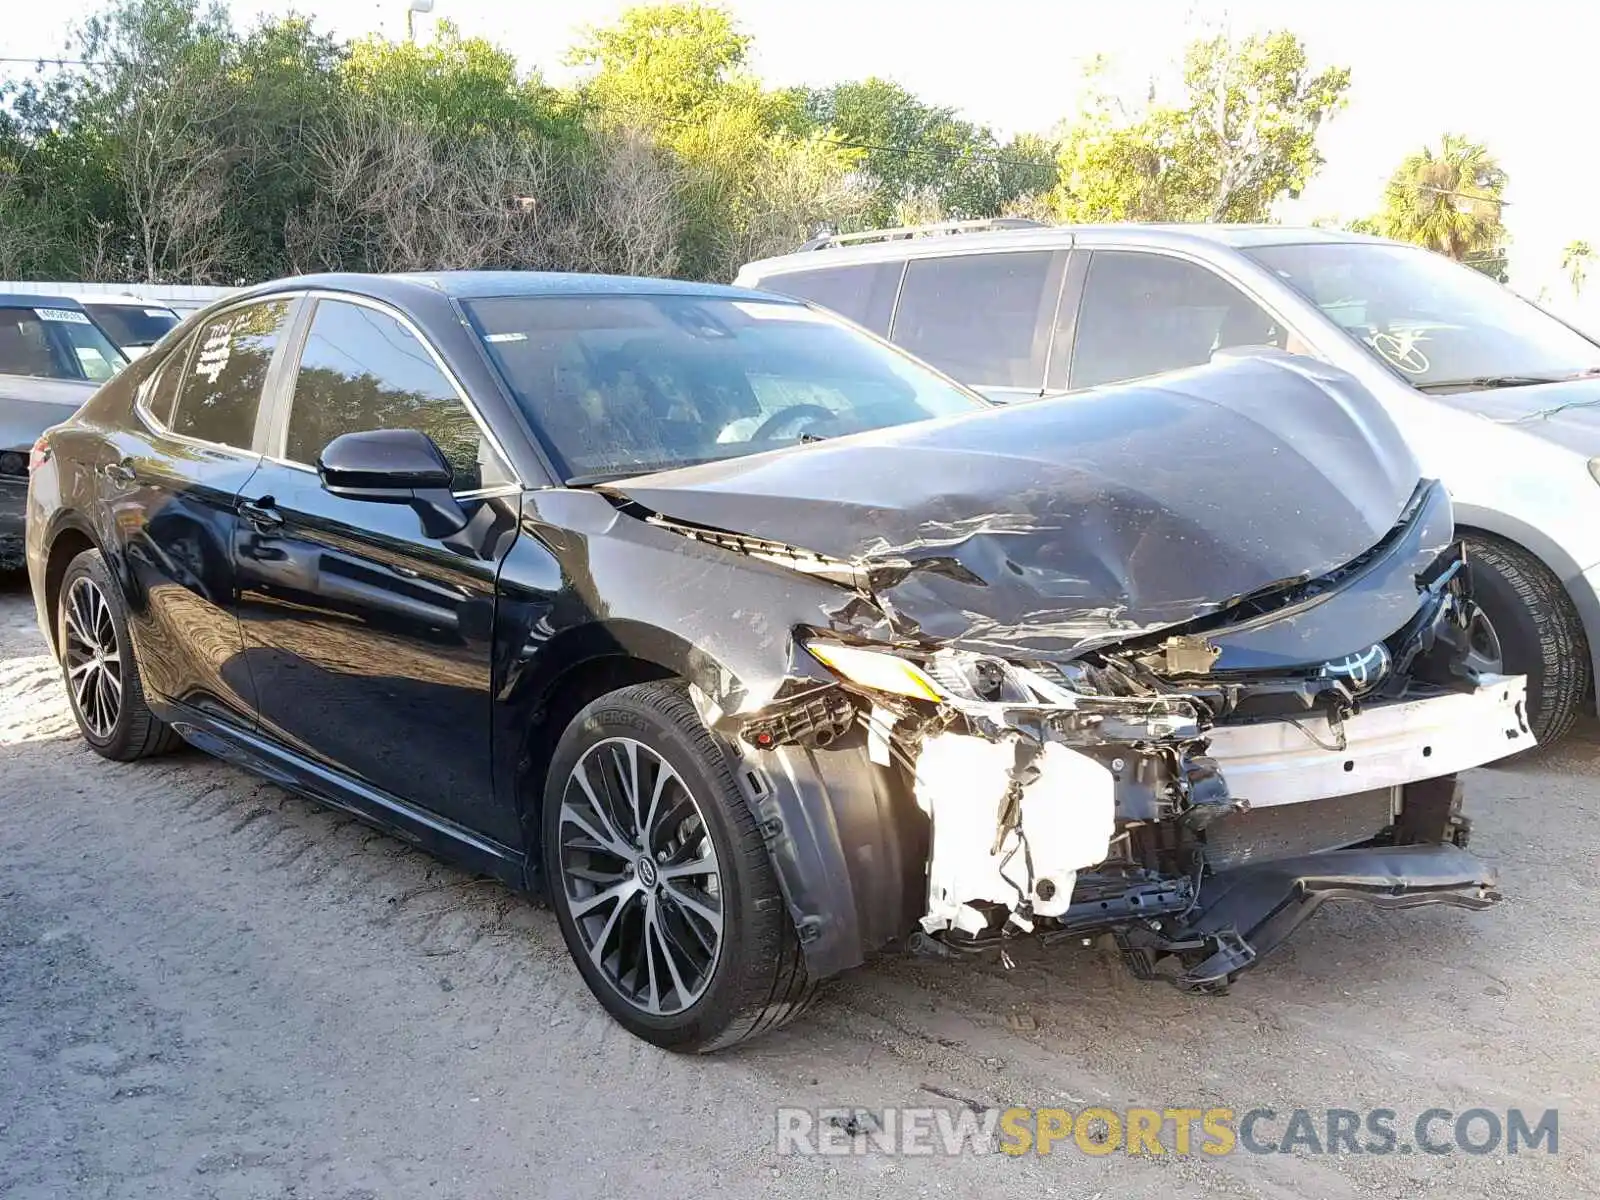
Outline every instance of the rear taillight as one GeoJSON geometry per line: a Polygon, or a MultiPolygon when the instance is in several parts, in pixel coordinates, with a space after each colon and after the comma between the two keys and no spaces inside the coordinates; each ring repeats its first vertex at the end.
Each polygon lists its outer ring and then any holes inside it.
{"type": "Polygon", "coordinates": [[[51,456],[51,449],[46,437],[41,436],[32,446],[28,460],[27,469],[30,475],[48,462],[51,456]]]}

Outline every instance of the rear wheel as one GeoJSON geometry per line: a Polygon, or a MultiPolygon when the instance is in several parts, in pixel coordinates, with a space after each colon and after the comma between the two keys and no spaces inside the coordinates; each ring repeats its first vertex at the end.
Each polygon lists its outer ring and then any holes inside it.
{"type": "Polygon", "coordinates": [[[63,578],[58,599],[57,643],[71,708],[83,737],[98,754],[119,761],[130,761],[169,751],[182,743],[178,734],[154,715],[146,702],[128,634],[123,599],[98,550],[86,550],[72,559],[63,578]]]}
{"type": "Polygon", "coordinates": [[[1472,573],[1474,595],[1496,634],[1505,673],[1526,675],[1530,727],[1541,743],[1553,743],[1568,733],[1590,689],[1592,669],[1586,639],[1577,613],[1556,576],[1528,551],[1513,543],[1491,535],[1473,534],[1464,537],[1472,573]]]}
{"type": "Polygon", "coordinates": [[[585,981],[610,1014],[635,1035],[666,1048],[703,1052],[722,1048],[775,1027],[798,1014],[814,993],[766,848],[723,751],[701,722],[680,684],[648,683],[611,692],[582,710],[562,736],[553,758],[543,806],[543,847],[546,878],[564,938],[585,981]]]}

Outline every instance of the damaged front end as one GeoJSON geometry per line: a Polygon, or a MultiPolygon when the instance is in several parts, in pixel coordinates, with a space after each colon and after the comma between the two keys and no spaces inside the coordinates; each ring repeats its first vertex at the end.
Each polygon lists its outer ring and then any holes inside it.
{"type": "Polygon", "coordinates": [[[1395,527],[1372,552],[1333,573],[1234,602],[1192,623],[1074,652],[1019,661],[953,644],[934,647],[842,637],[837,628],[798,630],[795,645],[810,665],[791,672],[783,694],[753,710],[729,713],[707,702],[706,716],[754,750],[823,749],[859,729],[874,767],[897,778],[928,820],[924,910],[911,944],[935,955],[1001,950],[1009,938],[1030,935],[1048,941],[1110,933],[1135,972],[1194,990],[1218,990],[1279,943],[1325,900],[1358,898],[1391,908],[1432,903],[1484,908],[1498,900],[1493,872],[1468,852],[1455,774],[1533,744],[1523,712],[1523,679],[1497,674],[1498,649],[1472,598],[1462,550],[1438,547],[1450,513],[1442,488],[1420,487],[1395,527]],[[1286,645],[1342,648],[1324,661],[1284,664],[1280,650],[1286,645]],[[1393,621],[1392,632],[1354,653],[1374,617],[1393,621]],[[1392,606],[1397,589],[1411,598],[1402,620],[1392,606]]]}
{"type": "Polygon", "coordinates": [[[1496,901],[1494,873],[1467,853],[1455,775],[1530,746],[1522,678],[1501,675],[1497,641],[1474,602],[1445,489],[1423,480],[1380,405],[1352,379],[1311,362],[1232,362],[1139,384],[629,481],[614,503],[651,527],[744,557],[770,573],[797,614],[762,648],[785,646],[784,666],[695,691],[703,717],[747,754],[743,772],[814,972],[828,975],[909,929],[934,952],[998,950],[1011,938],[1114,935],[1132,965],[1194,989],[1216,989],[1268,951],[1327,898],[1481,907],[1496,901]]]}

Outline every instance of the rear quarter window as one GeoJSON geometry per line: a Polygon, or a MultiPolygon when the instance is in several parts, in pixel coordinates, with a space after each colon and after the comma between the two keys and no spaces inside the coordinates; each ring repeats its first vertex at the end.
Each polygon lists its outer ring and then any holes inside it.
{"type": "Polygon", "coordinates": [[[895,261],[786,272],[761,281],[758,286],[764,290],[812,302],[882,336],[887,336],[904,267],[903,262],[895,261]]]}

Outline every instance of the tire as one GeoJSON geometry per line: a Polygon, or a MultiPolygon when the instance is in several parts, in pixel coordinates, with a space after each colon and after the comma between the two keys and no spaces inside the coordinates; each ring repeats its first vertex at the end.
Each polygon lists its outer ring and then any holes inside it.
{"type": "Polygon", "coordinates": [[[1505,672],[1527,676],[1528,723],[1541,745],[1555,743],[1569,732],[1590,691],[1592,671],[1588,645],[1579,616],[1556,576],[1540,561],[1519,545],[1491,535],[1472,534],[1465,537],[1475,597],[1499,637],[1505,672]]]}
{"type": "Polygon", "coordinates": [[[58,654],[70,705],[83,737],[99,755],[117,761],[131,761],[169,752],[182,744],[182,738],[148,708],[128,631],[123,597],[98,550],[84,550],[70,562],[61,583],[56,616],[58,654]]]}
{"type": "Polygon", "coordinates": [[[690,1052],[716,1051],[777,1027],[803,1012],[815,993],[766,847],[724,751],[699,718],[681,684],[662,682],[631,686],[607,694],[582,709],[564,732],[553,755],[541,818],[545,880],[566,944],[585,982],[611,1016],[635,1035],[665,1049],[690,1052]],[[629,774],[647,819],[629,813],[629,774]],[[687,874],[711,862],[715,874],[687,874]],[[630,865],[614,848],[638,856],[630,865]],[[653,857],[647,864],[642,848],[648,841],[653,857]],[[686,895],[697,907],[678,902],[686,895]]]}

